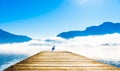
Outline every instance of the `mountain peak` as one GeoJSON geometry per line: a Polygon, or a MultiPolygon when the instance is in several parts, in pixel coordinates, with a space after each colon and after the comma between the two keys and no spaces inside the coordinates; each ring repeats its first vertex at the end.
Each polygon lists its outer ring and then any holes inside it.
{"type": "Polygon", "coordinates": [[[0,30],[0,44],[7,43],[16,43],[30,41],[31,39],[31,38],[26,36],[20,35],[16,35],[5,31],[1,29],[0,30]]]}
{"type": "Polygon", "coordinates": [[[113,25],[116,23],[108,22],[105,22],[99,26],[106,26],[109,25],[107,26],[113,25]]]}
{"type": "Polygon", "coordinates": [[[73,32],[70,31],[61,33],[56,36],[60,37],[67,39],[72,38],[79,36],[83,36],[96,35],[102,35],[107,34],[120,33],[120,23],[119,23],[105,22],[104,23],[98,26],[91,26],[86,28],[86,30],[82,31],[71,31],[73,32]]]}

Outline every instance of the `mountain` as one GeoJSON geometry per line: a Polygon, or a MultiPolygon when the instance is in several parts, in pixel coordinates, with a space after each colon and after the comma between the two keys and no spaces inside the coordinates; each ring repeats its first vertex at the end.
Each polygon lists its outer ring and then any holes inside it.
{"type": "Polygon", "coordinates": [[[107,34],[120,33],[120,23],[119,23],[105,22],[104,23],[98,26],[91,26],[86,28],[85,30],[81,31],[73,31],[63,32],[57,35],[59,37],[65,38],[66,39],[73,38],[79,36],[83,36],[96,35],[102,35],[107,34]]]}
{"type": "Polygon", "coordinates": [[[26,42],[31,40],[31,38],[26,36],[20,35],[18,35],[12,34],[1,29],[0,30],[0,44],[9,43],[13,43],[26,42]]]}

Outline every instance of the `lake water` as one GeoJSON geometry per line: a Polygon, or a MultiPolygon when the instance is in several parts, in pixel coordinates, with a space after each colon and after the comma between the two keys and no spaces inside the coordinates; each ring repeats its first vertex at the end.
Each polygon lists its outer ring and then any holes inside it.
{"type": "Polygon", "coordinates": [[[19,54],[0,54],[0,71],[2,71],[8,67],[24,59],[28,57],[27,55],[19,54]]]}

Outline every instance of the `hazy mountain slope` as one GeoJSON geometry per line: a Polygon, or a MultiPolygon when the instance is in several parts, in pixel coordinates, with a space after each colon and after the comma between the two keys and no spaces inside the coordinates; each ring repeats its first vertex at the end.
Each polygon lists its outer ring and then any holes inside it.
{"type": "Polygon", "coordinates": [[[0,43],[13,43],[24,42],[32,40],[31,39],[31,38],[26,36],[20,35],[18,35],[12,34],[1,29],[0,30],[0,43]]]}
{"type": "Polygon", "coordinates": [[[105,22],[104,23],[98,26],[91,26],[86,28],[86,30],[82,31],[73,31],[63,32],[57,35],[58,37],[67,38],[65,39],[73,38],[79,36],[83,36],[96,35],[102,35],[107,34],[120,33],[120,23],[119,23],[105,22]]]}

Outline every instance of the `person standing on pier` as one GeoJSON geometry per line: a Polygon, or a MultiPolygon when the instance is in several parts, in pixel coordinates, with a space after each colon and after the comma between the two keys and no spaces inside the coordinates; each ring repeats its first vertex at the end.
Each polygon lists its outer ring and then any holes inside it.
{"type": "Polygon", "coordinates": [[[53,52],[55,50],[55,46],[53,46],[52,49],[53,52]]]}

